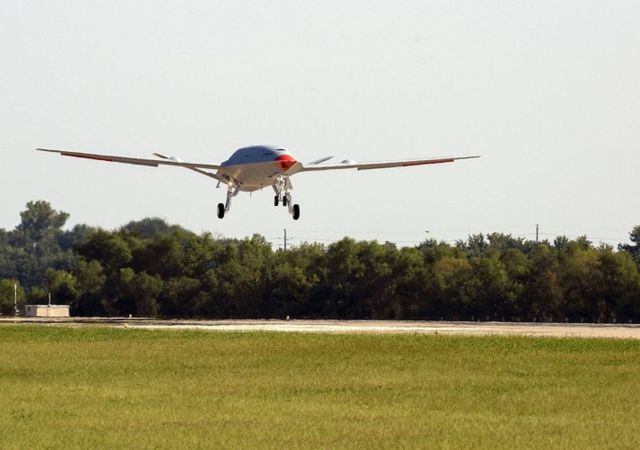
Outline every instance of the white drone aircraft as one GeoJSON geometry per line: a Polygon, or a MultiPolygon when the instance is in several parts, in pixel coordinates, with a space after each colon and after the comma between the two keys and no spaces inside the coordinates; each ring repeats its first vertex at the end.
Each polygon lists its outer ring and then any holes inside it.
{"type": "Polygon", "coordinates": [[[146,159],[69,151],[37,148],[40,151],[56,153],[61,155],[95,160],[155,167],[162,165],[183,167],[217,180],[219,188],[221,183],[227,185],[226,204],[218,203],[218,216],[221,220],[230,209],[232,199],[241,191],[252,192],[271,185],[275,192],[274,204],[286,206],[295,221],[300,218],[300,208],[298,204],[292,204],[291,192],[293,188],[290,179],[292,175],[303,172],[349,169],[364,170],[446,163],[467,159],[479,158],[479,156],[471,156],[380,162],[355,162],[347,159],[338,164],[321,164],[334,157],[325,157],[305,165],[296,160],[288,151],[282,148],[267,146],[252,146],[236,150],[229,159],[219,164],[194,163],[184,162],[178,158],[154,153],[159,159],[146,159]]]}

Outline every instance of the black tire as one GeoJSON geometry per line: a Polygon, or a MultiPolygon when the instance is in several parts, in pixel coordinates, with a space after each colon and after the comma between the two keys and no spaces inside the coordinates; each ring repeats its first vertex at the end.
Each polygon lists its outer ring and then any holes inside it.
{"type": "Polygon", "coordinates": [[[220,203],[219,202],[218,207],[217,214],[219,219],[223,219],[225,214],[225,208],[224,204],[220,203]]]}
{"type": "Polygon", "coordinates": [[[284,196],[283,199],[282,203],[284,204],[282,205],[286,207],[288,205],[288,201],[286,196],[284,196]]]}
{"type": "Polygon", "coordinates": [[[298,204],[294,204],[293,207],[293,218],[294,220],[298,220],[300,216],[300,208],[298,204]]]}
{"type": "Polygon", "coordinates": [[[276,208],[279,204],[279,197],[277,194],[274,198],[274,206],[276,206],[276,208]]]}

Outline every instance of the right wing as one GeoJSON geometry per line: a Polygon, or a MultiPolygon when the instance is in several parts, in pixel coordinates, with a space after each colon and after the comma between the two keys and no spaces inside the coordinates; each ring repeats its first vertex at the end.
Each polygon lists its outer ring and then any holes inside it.
{"type": "Polygon", "coordinates": [[[62,150],[60,150],[37,148],[36,150],[46,152],[57,153],[63,156],[75,157],[100,161],[113,162],[145,166],[156,167],[160,165],[183,167],[191,169],[211,169],[216,170],[220,168],[220,165],[199,163],[181,162],[175,160],[169,159],[158,160],[154,159],[147,159],[98,154],[62,150]]]}
{"type": "Polygon", "coordinates": [[[314,165],[305,165],[299,172],[337,170],[350,169],[365,170],[389,168],[400,167],[405,167],[434,164],[449,163],[459,160],[472,159],[481,157],[476,155],[474,156],[450,157],[440,158],[418,159],[395,161],[385,161],[363,162],[359,163],[346,160],[339,164],[325,165],[320,164],[314,165]]]}

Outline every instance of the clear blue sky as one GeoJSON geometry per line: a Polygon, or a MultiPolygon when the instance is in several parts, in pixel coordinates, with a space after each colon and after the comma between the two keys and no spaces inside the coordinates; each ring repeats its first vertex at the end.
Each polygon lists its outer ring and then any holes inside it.
{"type": "Polygon", "coordinates": [[[239,238],[257,232],[275,240],[286,226],[291,237],[332,241],[343,236],[411,243],[429,236],[450,241],[472,232],[502,231],[529,236],[539,222],[543,233],[575,235],[585,233],[597,241],[620,242],[640,219],[640,3],[635,1],[330,1],[35,1],[4,2],[0,19],[0,152],[3,167],[0,185],[0,228],[14,228],[27,200],[45,199],[71,215],[71,222],[114,228],[131,220],[154,215],[194,230],[239,238]],[[284,146],[305,162],[327,155],[364,161],[447,155],[482,154],[482,159],[440,166],[380,171],[301,174],[293,177],[295,201],[302,205],[302,219],[294,223],[284,209],[272,207],[272,189],[236,197],[230,216],[219,222],[214,209],[226,193],[205,177],[171,167],[156,169],[67,159],[32,151],[36,147],[63,148],[147,157],[155,150],[198,162],[220,162],[238,147],[260,143],[284,146]]]}

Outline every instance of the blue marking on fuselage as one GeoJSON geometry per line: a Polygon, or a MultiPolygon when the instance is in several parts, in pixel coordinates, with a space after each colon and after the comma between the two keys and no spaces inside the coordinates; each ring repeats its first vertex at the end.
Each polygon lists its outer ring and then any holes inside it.
{"type": "Polygon", "coordinates": [[[221,163],[223,167],[228,166],[245,164],[250,163],[254,163],[274,161],[277,156],[289,153],[284,149],[271,146],[261,145],[259,146],[252,146],[239,149],[233,153],[229,159],[221,163]]]}

